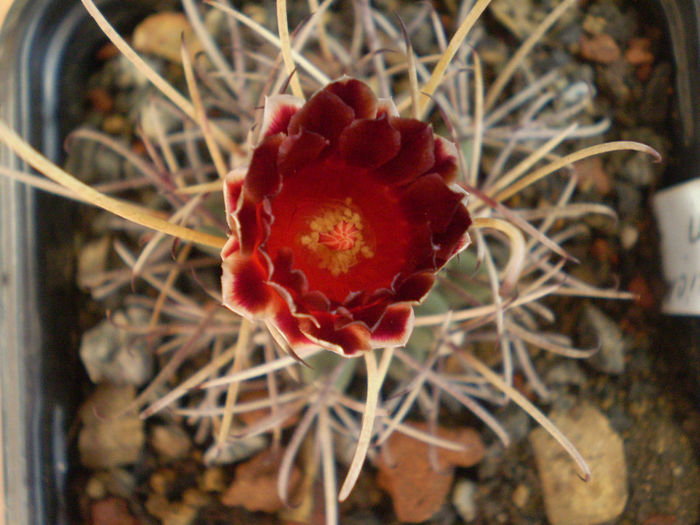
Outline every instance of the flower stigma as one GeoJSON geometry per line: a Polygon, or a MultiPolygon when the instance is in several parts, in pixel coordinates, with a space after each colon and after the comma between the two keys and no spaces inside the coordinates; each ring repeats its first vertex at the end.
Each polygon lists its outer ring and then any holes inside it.
{"type": "Polygon", "coordinates": [[[374,257],[374,252],[363,235],[364,224],[360,214],[352,203],[352,199],[348,197],[341,203],[325,208],[309,222],[310,233],[303,235],[300,240],[302,245],[314,253],[319,261],[319,267],[327,270],[334,276],[346,273],[359,262],[361,256],[368,258],[374,257]]]}

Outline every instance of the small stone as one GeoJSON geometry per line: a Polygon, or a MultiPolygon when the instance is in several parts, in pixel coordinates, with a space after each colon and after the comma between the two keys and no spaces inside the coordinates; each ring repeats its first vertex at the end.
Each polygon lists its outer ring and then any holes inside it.
{"type": "Polygon", "coordinates": [[[174,470],[167,468],[162,468],[151,474],[149,481],[149,485],[154,494],[165,496],[169,493],[177,480],[177,475],[174,470]]]}
{"type": "Polygon", "coordinates": [[[192,28],[185,14],[173,12],[160,12],[146,18],[135,28],[132,39],[132,45],[138,51],[154,55],[181,64],[181,38],[183,41],[193,61],[203,49],[192,28]]]}
{"type": "Polygon", "coordinates": [[[216,444],[212,445],[205,453],[204,458],[205,465],[224,465],[238,462],[248,458],[267,447],[267,438],[263,435],[259,434],[227,442],[220,447],[216,444]]]}
{"type": "Polygon", "coordinates": [[[103,236],[98,240],[87,243],[81,249],[78,256],[78,266],[77,283],[82,288],[89,288],[97,284],[100,276],[106,269],[111,246],[111,239],[107,236],[103,236]]]}
{"type": "Polygon", "coordinates": [[[521,509],[525,507],[529,501],[530,495],[530,490],[527,486],[523,484],[519,484],[513,492],[512,496],[512,500],[515,506],[521,509]]]}
{"type": "Polygon", "coordinates": [[[133,497],[134,492],[136,488],[137,482],[134,474],[123,468],[114,468],[102,473],[101,479],[102,479],[107,491],[111,495],[118,496],[128,500],[133,497]]]}
{"type": "Polygon", "coordinates": [[[91,518],[90,523],[93,525],[139,525],[139,520],[130,513],[127,502],[121,499],[112,497],[92,503],[90,510],[90,514],[91,518]]]}
{"type": "Polygon", "coordinates": [[[176,425],[157,425],[151,430],[149,442],[151,446],[158,454],[166,460],[173,460],[180,459],[186,456],[192,447],[192,443],[188,434],[180,427],[176,425]]]}
{"type": "Polygon", "coordinates": [[[174,130],[181,123],[181,119],[172,111],[168,111],[158,105],[149,102],[143,105],[140,111],[140,116],[139,121],[141,125],[141,132],[147,137],[153,141],[159,140],[160,133],[167,134],[174,130]]]}
{"type": "MultiPolygon", "coordinates": [[[[285,506],[278,496],[277,489],[277,483],[281,458],[281,455],[270,450],[266,450],[248,461],[237,466],[233,483],[221,498],[221,503],[228,506],[241,506],[252,512],[260,511],[267,512],[276,512],[285,506]]],[[[301,479],[301,471],[294,465],[290,474],[289,485],[289,492],[293,493],[301,479]]]]}
{"type": "Polygon", "coordinates": [[[491,444],[486,450],[484,456],[478,466],[478,470],[479,480],[486,480],[498,478],[501,474],[504,463],[504,447],[500,442],[491,444]]]}
{"type": "Polygon", "coordinates": [[[111,319],[104,320],[96,326],[83,334],[80,347],[80,356],[91,380],[96,384],[105,381],[118,385],[127,384],[141,386],[151,378],[153,367],[153,357],[145,338],[134,339],[121,327],[148,323],[148,317],[145,311],[141,309],[131,308],[125,313],[121,311],[115,312],[111,319]]]}
{"type": "Polygon", "coordinates": [[[640,210],[644,209],[642,201],[643,197],[640,188],[629,182],[625,181],[618,181],[615,185],[615,190],[618,197],[618,204],[617,211],[623,221],[637,222],[639,220],[640,210]]]}
{"type": "Polygon", "coordinates": [[[145,441],[144,422],[136,415],[118,415],[135,397],[135,388],[130,385],[120,387],[112,385],[104,384],[99,386],[79,410],[80,418],[83,425],[78,438],[78,445],[81,463],[88,468],[97,469],[132,464],[139,458],[145,441]]]}
{"type": "Polygon", "coordinates": [[[110,115],[105,118],[102,123],[102,130],[111,135],[120,135],[129,131],[130,125],[127,119],[120,115],[110,115]]]}
{"type": "Polygon", "coordinates": [[[212,498],[210,496],[198,489],[193,487],[191,487],[186,489],[183,493],[182,498],[182,502],[187,505],[193,507],[197,508],[206,506],[212,502],[212,498]]]}
{"type": "Polygon", "coordinates": [[[97,86],[91,89],[87,92],[87,97],[92,107],[92,109],[100,113],[110,113],[114,108],[114,100],[106,88],[97,86]]]}
{"type": "Polygon", "coordinates": [[[85,492],[89,498],[96,500],[106,497],[107,495],[120,497],[128,501],[133,495],[136,483],[133,475],[126,470],[118,468],[107,471],[101,471],[91,476],[86,485],[85,492]]]}
{"type": "Polygon", "coordinates": [[[201,489],[206,492],[223,492],[226,488],[226,477],[224,471],[221,467],[209,467],[203,473],[200,485],[201,489]]]}
{"type": "Polygon", "coordinates": [[[532,426],[532,420],[521,408],[514,405],[508,405],[499,416],[500,422],[513,443],[516,443],[521,440],[526,438],[532,426]]]}
{"type": "MultiPolygon", "coordinates": [[[[477,464],[483,457],[485,453],[485,447],[479,433],[475,430],[468,427],[464,427],[455,429],[442,427],[438,427],[437,432],[438,436],[444,439],[463,445],[466,448],[462,451],[455,451],[442,448],[437,448],[437,455],[439,460],[448,465],[463,467],[471,467],[477,464]]],[[[415,424],[414,426],[424,431],[428,431],[427,425],[415,424]]]]}
{"type": "Polygon", "coordinates": [[[145,507],[149,514],[161,520],[168,514],[170,504],[167,498],[163,495],[155,493],[150,493],[146,501],[145,507]]]}
{"type": "Polygon", "coordinates": [[[85,494],[90,498],[94,500],[102,499],[107,495],[107,491],[104,483],[99,476],[92,476],[88,481],[85,486],[85,494]]]}
{"type": "MultiPolygon", "coordinates": [[[[592,96],[592,89],[590,85],[587,81],[577,81],[565,88],[560,98],[557,102],[562,104],[566,107],[570,107],[590,100],[592,96]]],[[[593,157],[592,159],[584,159],[589,160],[597,159],[597,157],[593,157]]]]}
{"type": "Polygon", "coordinates": [[[570,360],[560,361],[555,364],[546,372],[545,379],[546,384],[551,385],[574,385],[581,386],[585,384],[587,380],[586,376],[580,365],[577,362],[570,360]]]}
{"type": "Polygon", "coordinates": [[[625,178],[633,184],[640,187],[645,187],[650,185],[655,181],[656,175],[652,164],[653,160],[648,154],[644,154],[640,152],[634,152],[629,158],[622,168],[621,173],[625,178]]]}
{"type": "Polygon", "coordinates": [[[647,276],[643,275],[637,275],[632,278],[628,284],[628,289],[631,293],[636,294],[635,303],[646,310],[657,310],[657,299],[650,287],[647,276]]]}
{"type": "Polygon", "coordinates": [[[533,446],[544,498],[547,517],[552,525],[592,525],[613,520],[623,512],[628,497],[627,470],[622,439],[611,427],[605,415],[592,405],[585,403],[564,411],[554,411],[549,418],[571,441],[588,463],[592,474],[589,482],[584,482],[578,477],[575,464],[562,448],[542,427],[531,432],[530,440],[533,446]]]}
{"type": "Polygon", "coordinates": [[[605,373],[618,375],[623,373],[625,369],[625,353],[629,344],[617,323],[596,307],[589,303],[584,308],[581,329],[583,333],[582,339],[584,344],[592,346],[599,345],[599,351],[587,361],[595,368],[605,373]]]}
{"type": "Polygon", "coordinates": [[[452,496],[452,503],[460,517],[465,522],[473,522],[477,517],[477,506],[476,501],[477,485],[473,481],[467,480],[459,480],[455,484],[452,496]]]}
{"type": "Polygon", "coordinates": [[[378,463],[379,473],[377,479],[378,484],[391,495],[394,509],[399,521],[413,523],[428,520],[439,510],[449,492],[455,469],[451,467],[437,470],[431,465],[428,454],[428,448],[425,444],[407,436],[395,432],[389,439],[385,450],[380,455],[378,463]]]}
{"type": "Polygon", "coordinates": [[[636,244],[639,239],[640,233],[637,227],[632,224],[626,223],[621,226],[619,236],[621,245],[623,249],[628,250],[632,249],[636,244]]]}
{"type": "Polygon", "coordinates": [[[579,176],[579,186],[583,191],[587,191],[594,189],[599,195],[604,196],[609,194],[612,190],[612,183],[610,177],[603,167],[603,163],[599,157],[592,157],[578,162],[575,166],[576,172],[579,176]]]}
{"type": "Polygon", "coordinates": [[[653,53],[650,51],[651,45],[651,40],[647,38],[638,37],[630,39],[627,50],[625,52],[625,58],[630,64],[638,66],[639,65],[649,64],[653,63],[655,58],[653,53]]]}
{"type": "Polygon", "coordinates": [[[621,50],[613,38],[609,35],[604,33],[594,35],[590,36],[582,35],[579,42],[581,55],[585,60],[589,60],[593,62],[604,64],[609,64],[618,60],[621,56],[621,50]]]}
{"type": "Polygon", "coordinates": [[[582,28],[586,31],[592,34],[598,34],[603,33],[607,24],[605,17],[592,15],[593,14],[587,14],[584,18],[582,24],[582,28]]]}
{"type": "Polygon", "coordinates": [[[98,61],[105,62],[120,56],[120,51],[113,43],[109,42],[100,47],[99,50],[95,53],[95,57],[98,61]]]}
{"type": "MultiPolygon", "coordinates": [[[[466,467],[476,465],[484,455],[484,446],[478,434],[471,428],[453,429],[438,427],[437,434],[441,438],[464,444],[467,448],[462,452],[449,451],[443,448],[436,448],[437,466],[433,465],[430,459],[430,447],[425,443],[395,431],[383,446],[377,462],[378,472],[377,483],[391,494],[395,512],[399,520],[413,523],[427,520],[439,510],[448,495],[453,479],[455,465],[466,467]]],[[[429,430],[426,424],[410,424],[423,432],[429,430]]]]}
{"type": "Polygon", "coordinates": [[[193,525],[197,517],[198,509],[184,503],[179,502],[175,502],[168,505],[161,519],[161,525],[193,525]]]}

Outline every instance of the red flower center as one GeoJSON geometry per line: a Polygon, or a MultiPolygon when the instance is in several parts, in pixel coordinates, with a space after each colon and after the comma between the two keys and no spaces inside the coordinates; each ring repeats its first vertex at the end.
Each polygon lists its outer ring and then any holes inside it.
{"type": "Polygon", "coordinates": [[[326,207],[309,222],[309,232],[301,236],[300,241],[302,245],[312,252],[318,260],[318,266],[329,271],[334,276],[347,273],[349,269],[356,265],[361,257],[371,258],[375,255],[363,236],[364,225],[360,212],[353,206],[352,199],[348,197],[343,202],[326,207]]]}
{"type": "Polygon", "coordinates": [[[319,233],[319,242],[334,250],[341,251],[351,250],[358,239],[359,230],[354,224],[342,220],[336,224],[329,233],[319,233]]]}
{"type": "Polygon", "coordinates": [[[367,290],[371,293],[379,289],[390,287],[395,275],[404,268],[412,236],[411,227],[397,199],[388,188],[375,178],[370,171],[349,166],[333,154],[306,166],[287,178],[282,189],[270,202],[271,213],[274,217],[274,223],[264,248],[274,262],[281,248],[291,247],[294,254],[294,266],[303,272],[308,281],[310,290],[318,290],[332,301],[342,303],[352,291],[367,290]]]}

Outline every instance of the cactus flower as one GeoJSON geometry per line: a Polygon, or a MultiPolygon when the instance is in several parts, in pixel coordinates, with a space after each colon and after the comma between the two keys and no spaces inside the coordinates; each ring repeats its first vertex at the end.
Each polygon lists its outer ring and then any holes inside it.
{"type": "Polygon", "coordinates": [[[266,98],[260,140],[246,169],[233,170],[224,181],[226,214],[231,233],[223,251],[223,304],[246,318],[264,320],[278,342],[294,352],[309,346],[319,346],[348,357],[379,347],[404,345],[413,329],[413,306],[424,300],[434,283],[436,272],[469,244],[470,216],[466,207],[467,194],[454,181],[457,175],[457,159],[454,144],[434,134],[431,126],[413,118],[400,118],[392,100],[377,98],[365,83],[346,77],[321,89],[307,101],[286,94],[266,98]]]}

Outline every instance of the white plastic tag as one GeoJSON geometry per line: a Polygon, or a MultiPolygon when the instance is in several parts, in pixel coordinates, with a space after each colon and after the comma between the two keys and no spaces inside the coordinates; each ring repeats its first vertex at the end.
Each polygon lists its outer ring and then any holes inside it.
{"type": "Polygon", "coordinates": [[[662,311],[667,314],[688,315],[700,315],[700,178],[657,192],[653,200],[654,209],[661,235],[661,250],[663,273],[669,289],[663,302],[662,311]]]}

